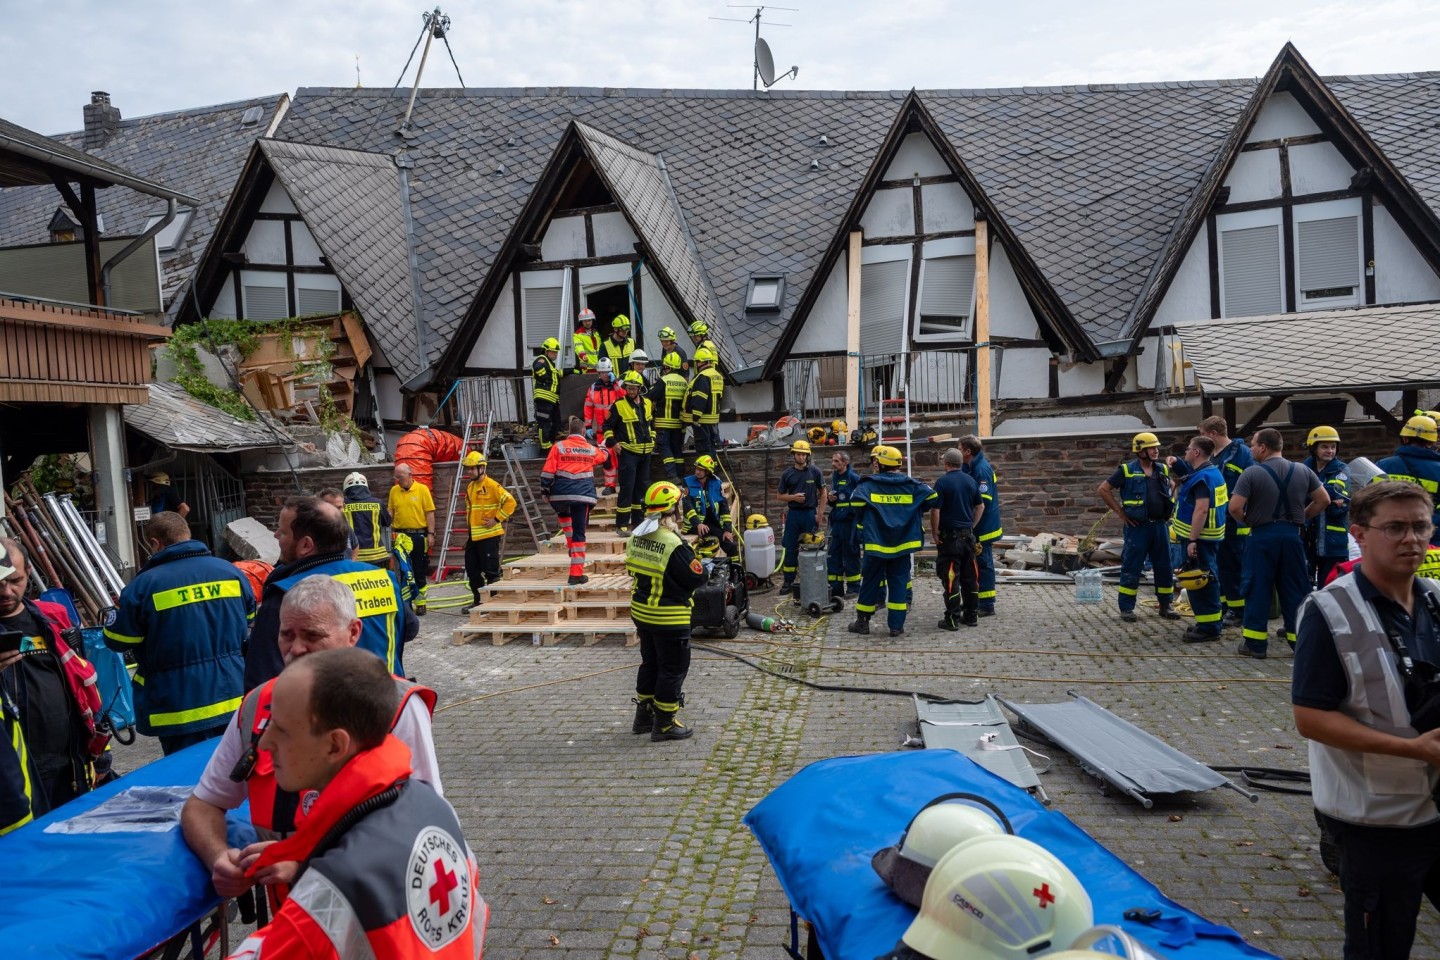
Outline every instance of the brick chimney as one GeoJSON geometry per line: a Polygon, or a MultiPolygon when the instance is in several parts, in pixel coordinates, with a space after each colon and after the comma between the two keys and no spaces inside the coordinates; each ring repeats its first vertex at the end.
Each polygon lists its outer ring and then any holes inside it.
{"type": "Polygon", "coordinates": [[[91,102],[83,107],[84,123],[84,145],[87,150],[102,146],[117,131],[121,115],[119,110],[111,104],[109,93],[102,91],[94,91],[91,96],[91,102]]]}

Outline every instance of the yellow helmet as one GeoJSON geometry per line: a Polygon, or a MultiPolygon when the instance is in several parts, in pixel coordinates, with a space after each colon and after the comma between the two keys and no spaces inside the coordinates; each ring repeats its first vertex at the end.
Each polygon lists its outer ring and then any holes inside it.
{"type": "Polygon", "coordinates": [[[1158,448],[1161,446],[1161,442],[1155,434],[1147,432],[1142,432],[1135,435],[1132,439],[1132,446],[1131,451],[1137,453],[1145,449],[1158,448]]]}
{"type": "Polygon", "coordinates": [[[815,443],[819,443],[823,441],[825,437],[825,428],[817,426],[810,428],[807,432],[807,436],[810,442],[815,443]]]}
{"type": "Polygon", "coordinates": [[[633,386],[643,389],[645,385],[644,377],[637,371],[632,370],[625,373],[621,379],[622,383],[625,387],[629,387],[633,386]]]}
{"type": "Polygon", "coordinates": [[[149,476],[149,480],[153,483],[160,485],[170,485],[170,478],[167,472],[155,472],[149,476]]]}
{"type": "Polygon", "coordinates": [[[668,481],[659,481],[650,486],[645,496],[645,506],[647,513],[663,513],[673,508],[682,499],[682,494],[678,486],[668,481]]]}
{"type": "Polygon", "coordinates": [[[696,458],[694,466],[703,469],[713,475],[717,472],[717,464],[715,460],[711,455],[703,454],[696,458]]]}
{"type": "Polygon", "coordinates": [[[1400,431],[1401,438],[1417,437],[1422,440],[1433,442],[1437,442],[1437,421],[1428,416],[1418,415],[1409,418],[1400,431]]]}
{"type": "Polygon", "coordinates": [[[1440,424],[1440,411],[1434,410],[1418,410],[1414,411],[1414,415],[1428,417],[1440,424]]]}
{"type": "Polygon", "coordinates": [[[720,549],[720,537],[707,535],[696,540],[694,544],[694,550],[697,556],[706,558],[715,556],[720,549]]]}
{"type": "Polygon", "coordinates": [[[882,466],[899,467],[903,462],[903,456],[899,450],[887,445],[876,445],[871,452],[871,457],[876,460],[882,466]]]}
{"type": "Polygon", "coordinates": [[[662,356],[661,364],[664,371],[677,371],[681,369],[683,365],[683,361],[679,353],[675,351],[671,351],[662,356]]]}
{"type": "Polygon", "coordinates": [[[612,329],[629,329],[631,324],[629,318],[622,314],[618,314],[611,322],[612,329]]]}
{"type": "Polygon", "coordinates": [[[765,516],[757,513],[748,515],[746,519],[746,529],[756,529],[768,527],[768,521],[765,516]]]}
{"type": "Polygon", "coordinates": [[[838,419],[831,422],[830,428],[831,432],[837,436],[843,436],[847,431],[847,427],[844,421],[838,419]]]}
{"type": "Polygon", "coordinates": [[[658,338],[663,341],[675,341],[677,338],[675,330],[669,326],[665,326],[660,329],[658,333],[658,338]]]}
{"type": "Polygon", "coordinates": [[[695,351],[694,359],[697,364],[702,363],[714,363],[717,358],[713,350],[702,346],[695,351]]]}
{"type": "Polygon", "coordinates": [[[696,321],[689,326],[688,333],[693,337],[697,336],[704,337],[709,335],[709,325],[702,321],[696,321]]]}
{"type": "Polygon", "coordinates": [[[1309,447],[1321,442],[1327,442],[1340,443],[1340,437],[1337,431],[1332,427],[1324,425],[1313,428],[1309,433],[1306,440],[1306,446],[1309,447]]]}
{"type": "Polygon", "coordinates": [[[790,452],[795,453],[799,453],[807,455],[811,455],[811,448],[810,443],[805,440],[795,440],[790,447],[790,452]]]}
{"type": "Polygon", "coordinates": [[[802,545],[816,545],[824,543],[825,539],[825,534],[818,532],[802,533],[798,541],[802,545]]]}
{"type": "Polygon", "coordinates": [[[1182,589],[1196,591],[1203,589],[1209,585],[1211,578],[1207,570],[1196,566],[1187,565],[1175,573],[1175,585],[1182,589]]]}
{"type": "Polygon", "coordinates": [[[559,342],[555,337],[550,337],[543,341],[541,346],[543,351],[557,351],[561,348],[559,342]]]}
{"type": "Polygon", "coordinates": [[[487,465],[487,458],[479,451],[469,451],[462,460],[462,466],[467,468],[487,465]]]}

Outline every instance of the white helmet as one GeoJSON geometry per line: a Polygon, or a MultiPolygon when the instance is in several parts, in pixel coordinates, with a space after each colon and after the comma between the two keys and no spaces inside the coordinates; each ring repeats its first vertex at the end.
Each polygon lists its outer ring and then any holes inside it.
{"type": "Polygon", "coordinates": [[[1073,960],[1120,957],[1129,960],[1165,960],[1164,955],[1156,952],[1119,927],[1111,925],[1097,925],[1083,932],[1071,945],[1069,950],[1048,956],[1073,960]]]}
{"type": "Polygon", "coordinates": [[[609,357],[601,357],[596,364],[596,369],[597,373],[612,373],[614,368],[609,357]]]}
{"type": "Polygon", "coordinates": [[[368,488],[368,480],[363,474],[358,472],[352,472],[345,477],[342,486],[347,489],[353,486],[362,486],[368,488]]]}
{"type": "Polygon", "coordinates": [[[957,845],[937,863],[926,885],[920,912],[901,938],[907,946],[935,960],[1028,960],[1049,950],[1068,947],[1094,921],[1090,898],[1072,872],[1043,847],[1018,836],[980,836],[957,845]]]}
{"type": "Polygon", "coordinates": [[[930,801],[912,818],[899,842],[876,853],[871,865],[894,893],[910,905],[920,908],[926,883],[936,863],[956,845],[979,836],[1000,835],[1013,832],[1008,820],[992,802],[978,795],[966,793],[947,793],[930,801]]]}
{"type": "Polygon", "coordinates": [[[648,363],[649,361],[648,355],[642,350],[636,349],[629,355],[628,362],[633,363],[637,362],[644,363],[648,363]]]}

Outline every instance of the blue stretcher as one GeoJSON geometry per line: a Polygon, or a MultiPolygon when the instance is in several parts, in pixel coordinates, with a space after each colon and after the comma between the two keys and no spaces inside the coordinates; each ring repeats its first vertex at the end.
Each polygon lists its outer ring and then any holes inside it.
{"type": "MultiPolygon", "coordinates": [[[[209,881],[209,870],[188,850],[178,826],[166,831],[71,834],[46,832],[46,826],[80,816],[133,787],[194,786],[217,744],[211,740],[150,763],[0,839],[0,862],[7,866],[0,874],[0,939],[6,959],[67,957],[73,960],[109,960],[142,956],[198,924],[221,903],[209,881]]],[[[254,840],[246,805],[228,815],[231,845],[242,846],[254,840]]]]}
{"type": "Polygon", "coordinates": [[[872,960],[892,950],[916,912],[891,892],[870,866],[873,853],[897,842],[911,818],[928,801],[946,792],[964,791],[981,794],[1000,806],[1018,833],[1057,854],[1082,882],[1094,905],[1094,923],[1117,925],[1162,956],[1179,960],[1221,960],[1276,956],[1246,944],[1237,932],[1214,925],[1165,897],[1160,891],[1058,811],[1048,810],[1028,794],[953,750],[930,749],[819,761],[801,770],[756,805],[745,817],[769,859],[792,907],[792,956],[798,956],[794,914],[810,922],[816,943],[827,960],[872,960]],[[1160,920],[1154,925],[1123,919],[1130,909],[1159,911],[1160,920]],[[1187,932],[1200,934],[1183,946],[1187,932]]]}

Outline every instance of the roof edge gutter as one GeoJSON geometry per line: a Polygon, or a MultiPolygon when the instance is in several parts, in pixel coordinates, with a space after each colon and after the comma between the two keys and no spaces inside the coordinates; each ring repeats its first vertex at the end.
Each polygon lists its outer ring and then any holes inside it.
{"type": "Polygon", "coordinates": [[[108,183],[127,187],[141,193],[198,207],[203,204],[201,200],[166,188],[161,185],[126,174],[120,174],[41,146],[18,140],[0,133],[0,143],[20,154],[33,159],[56,164],[73,172],[82,173],[94,179],[108,183]]]}

